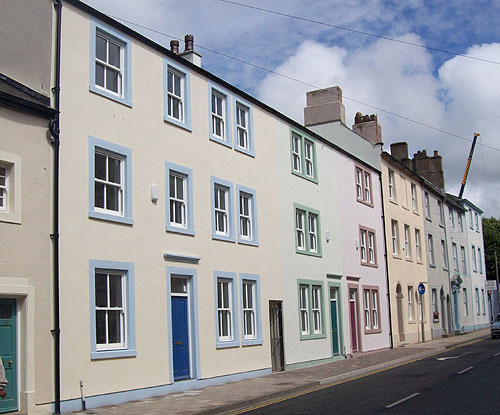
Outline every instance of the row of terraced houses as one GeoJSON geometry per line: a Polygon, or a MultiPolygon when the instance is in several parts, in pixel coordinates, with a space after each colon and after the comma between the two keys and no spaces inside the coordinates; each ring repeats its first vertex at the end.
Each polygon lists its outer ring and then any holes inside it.
{"type": "Polygon", "coordinates": [[[308,92],[303,126],[202,68],[200,55],[195,51],[192,36],[187,35],[182,53],[176,40],[168,49],[77,0],[26,0],[22,2],[2,2],[0,89],[0,351],[9,382],[7,399],[0,400],[0,412],[59,413],[154,396],[349,358],[356,354],[449,336],[487,326],[489,321],[480,207],[446,192],[441,156],[420,151],[410,158],[407,144],[400,141],[384,152],[377,116],[358,114],[349,128],[339,86],[308,92]]]}

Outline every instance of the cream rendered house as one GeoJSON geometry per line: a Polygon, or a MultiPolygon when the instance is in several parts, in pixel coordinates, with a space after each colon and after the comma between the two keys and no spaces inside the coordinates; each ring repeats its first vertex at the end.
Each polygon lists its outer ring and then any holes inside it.
{"type": "Polygon", "coordinates": [[[430,288],[427,273],[427,263],[425,229],[425,214],[422,201],[422,178],[413,173],[408,155],[407,143],[396,143],[391,145],[391,154],[382,152],[382,182],[384,198],[385,218],[385,229],[387,240],[387,252],[391,299],[392,332],[395,346],[431,340],[431,316],[427,305],[432,292],[430,288]],[[425,288],[425,292],[422,296],[419,291],[419,286],[425,288]]]}

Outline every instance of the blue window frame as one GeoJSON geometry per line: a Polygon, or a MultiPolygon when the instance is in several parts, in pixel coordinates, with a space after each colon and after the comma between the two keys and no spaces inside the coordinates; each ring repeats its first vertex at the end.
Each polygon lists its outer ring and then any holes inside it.
{"type": "Polygon", "coordinates": [[[214,271],[215,310],[216,347],[220,348],[239,347],[240,343],[239,338],[237,304],[238,306],[237,290],[237,277],[235,272],[214,271]]]}
{"type": "Polygon", "coordinates": [[[187,130],[192,131],[191,107],[190,102],[190,73],[184,68],[170,59],[164,58],[164,120],[187,130]]]}
{"type": "Polygon", "coordinates": [[[193,174],[192,169],[169,162],[165,162],[166,186],[166,230],[170,232],[182,233],[190,235],[195,235],[194,225],[193,192],[193,174]]]}
{"type": "Polygon", "coordinates": [[[258,224],[256,192],[252,189],[240,185],[236,185],[237,208],[238,226],[238,243],[256,246],[258,246],[258,224]]]}
{"type": "Polygon", "coordinates": [[[134,289],[134,264],[129,262],[105,261],[90,259],[89,264],[90,298],[91,359],[105,359],[136,356],[135,316],[134,289]]]}
{"type": "Polygon", "coordinates": [[[255,157],[253,127],[253,110],[251,105],[247,102],[235,96],[233,106],[234,130],[234,149],[245,154],[255,157]]]}
{"type": "Polygon", "coordinates": [[[240,282],[241,310],[240,317],[242,322],[241,327],[242,346],[246,346],[259,345],[263,344],[262,336],[261,315],[260,282],[260,276],[255,274],[239,273],[240,282]]]}
{"type": "Polygon", "coordinates": [[[224,89],[209,83],[209,125],[210,139],[226,146],[232,147],[232,136],[230,110],[230,94],[224,89]]]}
{"type": "Polygon", "coordinates": [[[229,181],[212,176],[210,177],[211,195],[211,204],[212,238],[226,241],[235,242],[234,219],[233,184],[229,181]]]}
{"type": "Polygon", "coordinates": [[[125,147],[90,136],[89,137],[89,217],[99,219],[129,224],[133,224],[132,207],[132,154],[131,150],[125,147]]]}
{"type": "Polygon", "coordinates": [[[91,18],[90,22],[90,26],[89,89],[91,91],[128,106],[132,107],[131,54],[131,42],[129,38],[115,29],[103,23],[91,18]]]}

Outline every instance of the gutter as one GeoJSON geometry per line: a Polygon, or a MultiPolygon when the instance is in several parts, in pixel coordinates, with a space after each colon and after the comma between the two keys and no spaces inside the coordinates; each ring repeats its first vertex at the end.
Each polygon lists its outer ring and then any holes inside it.
{"type": "Polygon", "coordinates": [[[61,398],[60,393],[61,389],[60,348],[60,318],[59,269],[59,161],[60,139],[60,74],[61,52],[62,14],[62,0],[53,0],[56,13],[56,43],[55,48],[56,52],[55,59],[55,85],[52,89],[54,97],[54,107],[57,112],[51,120],[49,124],[49,129],[53,139],[52,143],[54,150],[54,176],[53,215],[53,233],[50,235],[53,243],[53,286],[54,302],[53,307],[54,317],[54,327],[51,331],[54,339],[54,414],[60,414],[61,398]]]}

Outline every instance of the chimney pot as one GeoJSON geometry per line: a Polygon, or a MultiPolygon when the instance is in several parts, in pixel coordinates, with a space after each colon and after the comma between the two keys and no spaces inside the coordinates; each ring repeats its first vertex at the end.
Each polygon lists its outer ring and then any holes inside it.
{"type": "Polygon", "coordinates": [[[438,157],[439,156],[438,151],[439,150],[434,150],[434,157],[438,157]]]}
{"type": "Polygon", "coordinates": [[[179,52],[179,41],[177,40],[171,40],[170,43],[170,49],[173,53],[178,54],[179,52]]]}
{"type": "Polygon", "coordinates": [[[185,52],[194,50],[194,37],[192,34],[189,34],[185,35],[185,52]]]}

